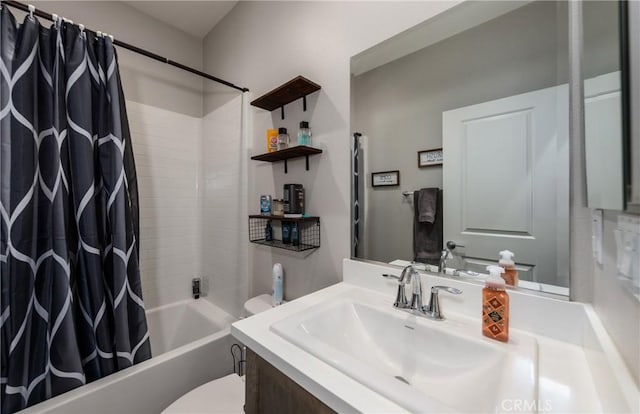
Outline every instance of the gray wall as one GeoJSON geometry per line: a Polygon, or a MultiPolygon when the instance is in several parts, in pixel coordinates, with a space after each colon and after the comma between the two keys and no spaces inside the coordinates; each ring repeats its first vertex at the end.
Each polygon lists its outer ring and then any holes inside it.
{"type": "Polygon", "coordinates": [[[417,151],[442,147],[442,112],[452,109],[553,86],[567,82],[567,4],[552,2],[536,2],[521,8],[414,53],[353,78],[354,128],[366,135],[369,169],[366,176],[367,194],[365,210],[365,258],[387,262],[396,259],[413,260],[412,238],[413,206],[401,194],[402,190],[411,191],[427,187],[442,187],[442,167],[417,168],[417,151]],[[400,170],[401,187],[372,188],[369,172],[400,170]]]}
{"type": "MultiPolygon", "coordinates": [[[[192,67],[202,69],[202,40],[185,33],[147,15],[119,1],[32,1],[33,5],[42,10],[63,16],[94,30],[109,33],[119,40],[145,49],[192,67]]],[[[123,49],[119,47],[118,54],[124,91],[127,99],[176,112],[198,117],[202,116],[203,96],[203,82],[201,78],[178,69],[123,49]]],[[[42,21],[43,25],[48,26],[50,22],[42,21]]],[[[17,17],[18,12],[12,10],[17,17]]]]}
{"type": "Polygon", "coordinates": [[[612,211],[606,211],[604,217],[603,265],[599,265],[590,257],[583,258],[593,269],[593,294],[592,303],[606,328],[621,353],[624,360],[627,364],[638,386],[640,386],[640,302],[629,291],[622,287],[617,279],[616,258],[616,247],[614,232],[617,226],[617,219],[620,214],[612,211]]]}
{"type": "MultiPolygon", "coordinates": [[[[306,189],[308,214],[321,216],[322,246],[307,256],[252,244],[248,251],[250,296],[271,291],[271,270],[274,263],[282,262],[285,272],[285,299],[292,299],[341,281],[342,259],[350,256],[350,182],[349,178],[350,106],[349,71],[350,57],[452,6],[454,2],[243,2],[239,3],[207,36],[204,43],[205,69],[223,78],[236,80],[251,89],[250,101],[298,75],[305,76],[321,85],[322,91],[309,97],[307,113],[302,112],[301,101],[286,106],[286,119],[281,122],[279,111],[272,113],[252,107],[248,111],[249,152],[246,157],[265,152],[265,135],[268,128],[284,126],[295,136],[300,120],[309,120],[313,133],[313,143],[324,150],[323,155],[310,157],[310,171],[305,171],[304,160],[289,161],[289,174],[284,174],[282,162],[273,164],[251,161],[248,165],[248,213],[257,213],[260,194],[281,196],[284,183],[302,183],[306,189]]],[[[247,232],[247,225],[245,220],[237,225],[237,232],[247,232]]],[[[207,102],[207,111],[219,104],[207,102]]]]}

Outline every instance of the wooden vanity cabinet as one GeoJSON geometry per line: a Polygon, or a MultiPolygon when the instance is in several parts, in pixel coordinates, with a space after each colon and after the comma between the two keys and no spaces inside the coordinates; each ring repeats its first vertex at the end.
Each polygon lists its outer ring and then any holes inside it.
{"type": "Polygon", "coordinates": [[[321,401],[276,368],[263,359],[254,352],[247,348],[246,355],[246,393],[244,410],[246,414],[285,414],[312,413],[325,414],[336,413],[321,401]]]}

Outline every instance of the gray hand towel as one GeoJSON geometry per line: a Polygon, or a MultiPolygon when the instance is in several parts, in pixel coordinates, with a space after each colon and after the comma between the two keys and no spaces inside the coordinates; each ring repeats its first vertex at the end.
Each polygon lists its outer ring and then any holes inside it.
{"type": "Polygon", "coordinates": [[[434,223],[424,222],[420,222],[419,217],[420,213],[418,208],[420,192],[416,191],[414,194],[414,232],[413,237],[414,261],[434,265],[438,265],[443,246],[443,209],[442,190],[438,190],[436,198],[435,219],[434,223]]]}
{"type": "Polygon", "coordinates": [[[429,223],[433,224],[435,221],[437,206],[437,202],[439,190],[438,188],[424,188],[419,190],[416,204],[413,207],[419,211],[418,221],[422,223],[429,223]]]}

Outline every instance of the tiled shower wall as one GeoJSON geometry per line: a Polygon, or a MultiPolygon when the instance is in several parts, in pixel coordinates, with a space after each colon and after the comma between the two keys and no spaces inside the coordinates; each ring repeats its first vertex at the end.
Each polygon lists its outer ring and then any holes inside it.
{"type": "Polygon", "coordinates": [[[242,138],[241,122],[242,108],[242,95],[233,93],[220,99],[204,117],[202,154],[203,160],[203,211],[202,242],[203,276],[207,293],[206,298],[236,317],[243,317],[243,305],[247,298],[248,290],[248,271],[247,200],[246,166],[249,161],[249,155],[242,138]]]}
{"type": "Polygon", "coordinates": [[[202,142],[202,119],[127,100],[127,106],[138,178],[140,202],[140,268],[145,305],[147,309],[188,298],[191,294],[190,280],[201,273],[201,199],[198,188],[198,183],[202,142]]]}

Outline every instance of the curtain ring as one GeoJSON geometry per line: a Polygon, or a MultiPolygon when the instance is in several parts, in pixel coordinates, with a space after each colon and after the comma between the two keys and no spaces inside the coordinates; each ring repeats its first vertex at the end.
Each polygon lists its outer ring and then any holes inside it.
{"type": "Polygon", "coordinates": [[[28,4],[29,16],[31,20],[34,20],[34,13],[36,9],[34,5],[28,4]]]}
{"type": "Polygon", "coordinates": [[[52,14],[52,20],[54,21],[54,25],[55,29],[60,29],[62,21],[62,19],[56,14],[52,14]]]}

